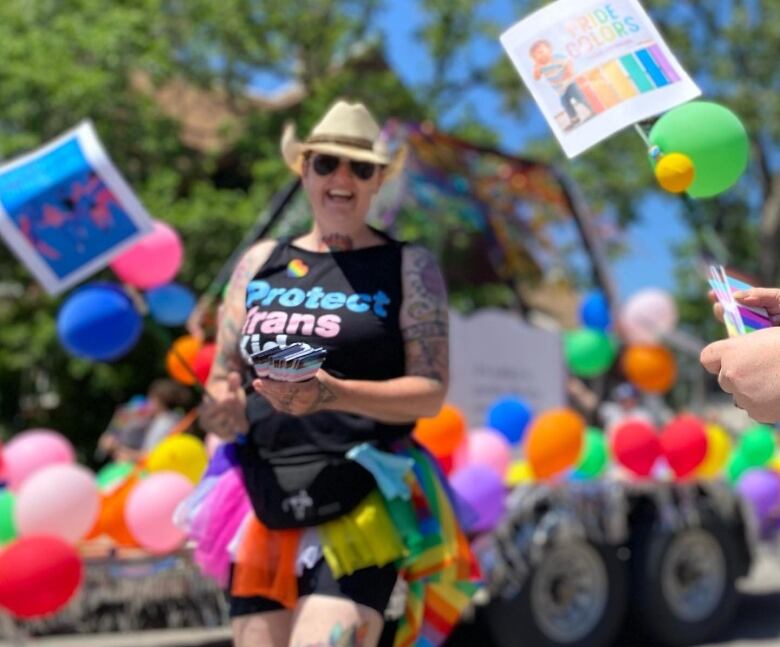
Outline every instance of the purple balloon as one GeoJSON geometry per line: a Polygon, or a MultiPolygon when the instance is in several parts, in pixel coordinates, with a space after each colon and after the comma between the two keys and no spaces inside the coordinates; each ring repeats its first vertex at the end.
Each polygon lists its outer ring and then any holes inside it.
{"type": "Polygon", "coordinates": [[[470,465],[460,469],[451,475],[450,482],[452,489],[465,505],[473,511],[476,520],[467,530],[471,532],[487,532],[493,529],[499,522],[504,512],[505,497],[506,491],[501,478],[490,468],[480,465],[470,465]]]}
{"type": "Polygon", "coordinates": [[[773,471],[764,469],[751,469],[743,474],[739,480],[736,488],[740,495],[748,502],[755,513],[762,527],[765,527],[780,510],[780,476],[773,471]]]}

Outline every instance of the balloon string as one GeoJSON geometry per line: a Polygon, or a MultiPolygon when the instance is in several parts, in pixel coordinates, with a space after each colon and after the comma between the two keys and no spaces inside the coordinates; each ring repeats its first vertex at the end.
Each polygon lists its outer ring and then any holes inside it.
{"type": "Polygon", "coordinates": [[[635,131],[637,132],[644,142],[648,149],[652,147],[652,144],[649,139],[643,128],[637,123],[635,123],[634,126],[635,131]]]}

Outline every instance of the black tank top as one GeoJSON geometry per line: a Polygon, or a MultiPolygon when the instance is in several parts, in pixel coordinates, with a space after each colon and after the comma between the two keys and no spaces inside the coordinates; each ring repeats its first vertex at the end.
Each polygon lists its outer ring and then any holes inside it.
{"type": "MultiPolygon", "coordinates": [[[[322,368],[337,378],[364,380],[384,380],[405,375],[404,346],[399,323],[399,315],[402,297],[401,262],[403,244],[377,231],[386,240],[382,245],[341,252],[313,252],[294,246],[289,239],[280,241],[266,262],[248,285],[246,295],[247,315],[242,329],[241,350],[247,365],[249,354],[272,345],[284,346],[298,341],[325,348],[328,352],[322,368]]],[[[302,416],[294,416],[278,412],[259,393],[248,394],[247,413],[250,425],[248,444],[263,459],[273,461],[274,457],[302,456],[344,451],[365,441],[392,441],[407,436],[413,428],[412,424],[390,425],[363,416],[337,411],[324,411],[302,416]]]]}

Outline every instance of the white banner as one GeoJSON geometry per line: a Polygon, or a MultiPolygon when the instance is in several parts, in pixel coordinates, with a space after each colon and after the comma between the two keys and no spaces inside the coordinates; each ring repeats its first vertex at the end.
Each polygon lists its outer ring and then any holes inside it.
{"type": "Polygon", "coordinates": [[[516,313],[495,309],[484,309],[466,317],[450,311],[450,383],[447,400],[465,413],[470,428],[485,426],[487,413],[491,405],[501,397],[511,395],[520,397],[531,406],[534,413],[565,405],[565,391],[566,379],[561,338],[559,334],[527,325],[516,313]]]}
{"type": "Polygon", "coordinates": [[[701,92],[676,59],[637,0],[588,1],[580,0],[557,0],[520,21],[501,35],[501,43],[545,117],[567,156],[572,158],[623,128],[663,112],[699,96],[701,92]]]}

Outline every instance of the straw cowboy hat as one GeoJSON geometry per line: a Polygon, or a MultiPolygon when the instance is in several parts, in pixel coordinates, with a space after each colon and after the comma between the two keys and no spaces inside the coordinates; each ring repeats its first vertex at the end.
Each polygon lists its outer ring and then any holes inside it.
{"type": "Polygon", "coordinates": [[[405,157],[405,151],[403,147],[391,155],[381,137],[381,127],[363,103],[349,103],[343,100],[338,100],[315,126],[306,140],[302,142],[297,139],[294,124],[288,122],[284,129],[281,141],[281,150],[283,158],[291,170],[297,174],[301,174],[303,157],[306,152],[315,152],[334,155],[354,160],[370,162],[386,167],[385,178],[393,176],[401,170],[405,157]]]}

